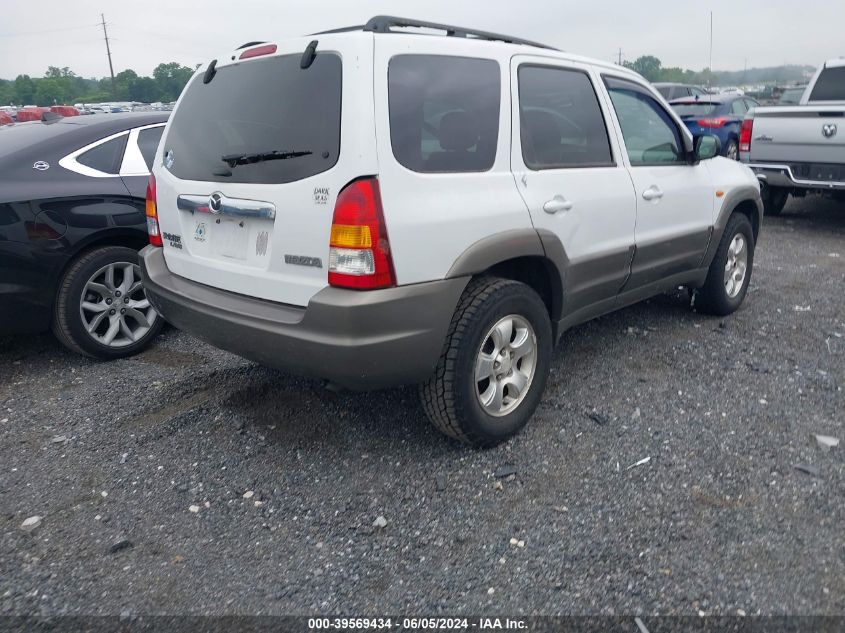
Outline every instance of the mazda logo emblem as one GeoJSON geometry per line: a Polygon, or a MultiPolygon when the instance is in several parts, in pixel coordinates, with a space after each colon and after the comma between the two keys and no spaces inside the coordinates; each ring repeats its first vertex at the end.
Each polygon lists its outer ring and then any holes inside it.
{"type": "Polygon", "coordinates": [[[837,124],[824,124],[822,128],[822,133],[825,138],[833,138],[837,133],[837,124]]]}
{"type": "Polygon", "coordinates": [[[219,213],[222,207],[222,195],[219,193],[215,193],[210,196],[209,202],[209,206],[211,210],[215,213],[219,213]]]}

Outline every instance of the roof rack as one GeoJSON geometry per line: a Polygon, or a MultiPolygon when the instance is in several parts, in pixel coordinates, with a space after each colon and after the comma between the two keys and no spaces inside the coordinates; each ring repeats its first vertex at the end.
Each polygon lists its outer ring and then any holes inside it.
{"type": "Polygon", "coordinates": [[[444,31],[446,36],[493,41],[523,45],[552,50],[558,50],[553,47],[539,43],[510,36],[465,28],[461,27],[398,17],[381,15],[371,18],[365,25],[341,28],[313,35],[333,33],[338,33],[362,30],[366,32],[383,33],[396,33],[393,28],[421,28],[444,31]]]}

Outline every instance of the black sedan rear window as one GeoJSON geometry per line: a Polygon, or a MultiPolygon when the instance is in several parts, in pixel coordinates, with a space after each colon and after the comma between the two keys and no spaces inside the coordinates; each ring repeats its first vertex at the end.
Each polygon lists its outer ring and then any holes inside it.
{"type": "Polygon", "coordinates": [[[341,57],[331,53],[318,53],[310,68],[300,69],[302,53],[249,61],[219,69],[209,84],[203,83],[202,76],[195,77],[189,85],[175,113],[164,143],[165,164],[178,179],[202,181],[275,184],[297,181],[328,170],[336,164],[340,149],[342,66],[341,57]]]}
{"type": "Polygon", "coordinates": [[[714,112],[722,104],[703,102],[699,103],[678,103],[670,104],[673,110],[681,117],[692,116],[706,116],[714,113],[714,112]]]}

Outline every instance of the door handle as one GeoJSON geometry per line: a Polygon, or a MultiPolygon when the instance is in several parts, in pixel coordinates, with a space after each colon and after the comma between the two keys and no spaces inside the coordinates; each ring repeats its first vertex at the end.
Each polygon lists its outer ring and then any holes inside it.
{"type": "Polygon", "coordinates": [[[553,214],[560,212],[566,212],[572,209],[574,205],[572,201],[566,200],[562,195],[556,195],[555,197],[548,201],[543,205],[543,209],[546,213],[553,214]]]}
{"type": "Polygon", "coordinates": [[[641,193],[643,198],[648,201],[655,201],[663,198],[664,193],[655,185],[653,185],[641,193]]]}

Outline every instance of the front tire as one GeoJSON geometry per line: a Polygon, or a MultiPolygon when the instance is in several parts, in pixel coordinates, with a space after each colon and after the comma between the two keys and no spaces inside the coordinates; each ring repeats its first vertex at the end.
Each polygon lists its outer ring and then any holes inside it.
{"type": "Polygon", "coordinates": [[[728,221],[710,268],[704,286],[696,291],[695,305],[696,309],[705,313],[722,316],[730,314],[737,310],[747,294],[753,266],[755,244],[752,226],[747,216],[736,212],[728,221]]]}
{"type": "Polygon", "coordinates": [[[72,263],[60,281],[54,309],[53,330],[58,340],[73,352],[104,360],[127,357],[142,351],[157,335],[164,322],[148,301],[141,284],[138,252],[128,247],[108,246],[96,248],[85,253],[72,263]]]}
{"type": "Polygon", "coordinates": [[[434,373],[419,389],[422,405],[429,419],[441,432],[474,447],[488,447],[498,444],[516,434],[527,422],[538,406],[548,377],[552,348],[551,324],[546,306],[534,290],[519,281],[482,276],[472,280],[465,290],[453,316],[444,349],[434,373]]]}
{"type": "Polygon", "coordinates": [[[789,188],[766,186],[765,190],[762,197],[764,205],[764,215],[769,216],[777,216],[781,214],[788,200],[789,192],[789,188]]]}

